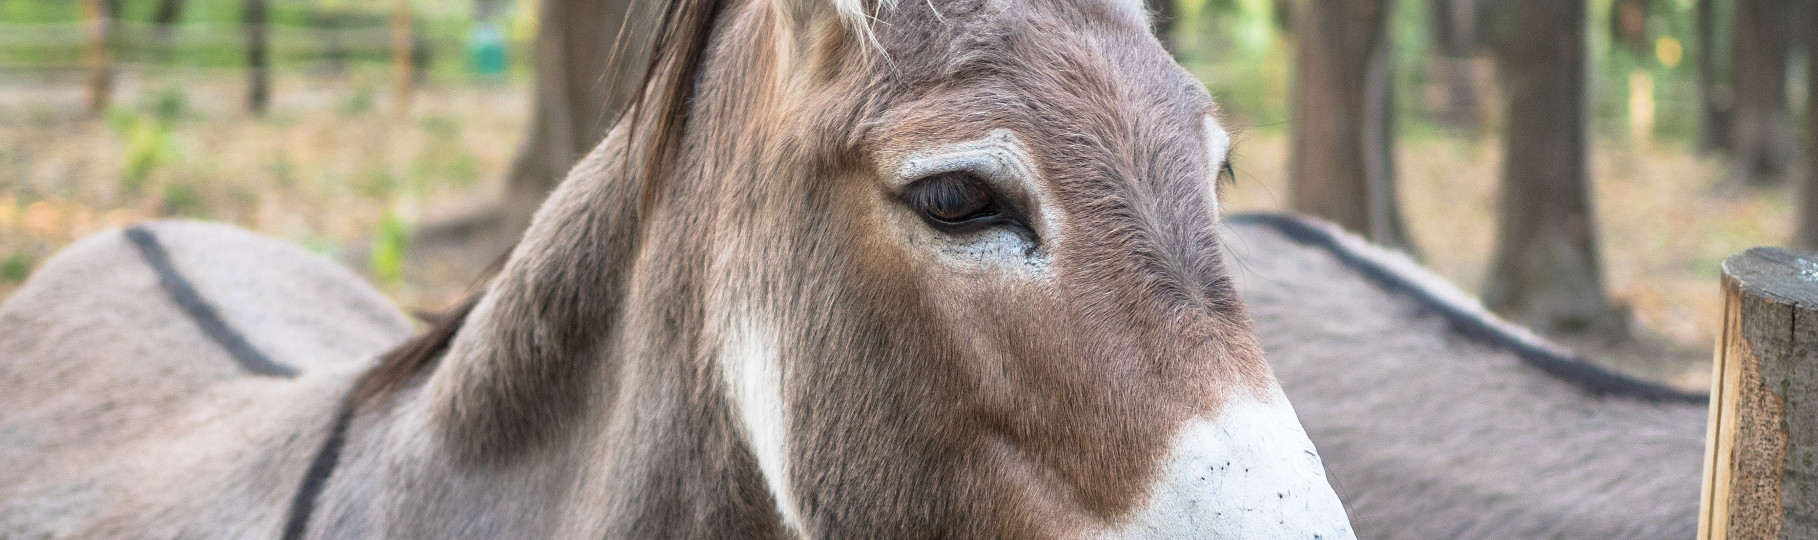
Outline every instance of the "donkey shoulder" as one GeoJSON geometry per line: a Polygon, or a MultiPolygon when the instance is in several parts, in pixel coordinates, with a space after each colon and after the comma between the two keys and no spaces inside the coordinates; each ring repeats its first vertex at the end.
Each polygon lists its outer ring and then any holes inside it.
{"type": "Polygon", "coordinates": [[[202,365],[215,357],[249,354],[264,355],[274,366],[238,366],[242,373],[285,376],[377,354],[409,337],[410,320],[360,277],[336,263],[294,245],[225,225],[190,221],[160,221],[86,237],[54,256],[19,290],[0,305],[0,353],[15,364],[26,357],[52,357],[61,365],[87,360],[138,365],[160,357],[183,357],[174,369],[203,368],[236,368],[234,359],[202,365]]]}
{"type": "MultiPolygon", "coordinates": [[[[0,537],[50,535],[105,536],[108,521],[129,530],[150,531],[146,517],[216,508],[275,508],[277,493],[247,494],[243,477],[272,476],[257,484],[286,485],[278,472],[300,467],[313,443],[296,430],[325,423],[338,387],[363,364],[409,337],[411,321],[352,271],[298,247],[225,225],[167,220],[85,237],[50,259],[18,290],[0,304],[0,476],[19,480],[0,487],[0,537]],[[199,482],[216,484],[227,501],[190,500],[173,507],[127,503],[149,486],[199,482]],[[265,455],[218,455],[227,440],[272,439],[265,455]],[[191,467],[171,465],[198,460],[212,462],[191,467]],[[153,482],[158,473],[174,477],[153,482]]],[[[215,536],[188,530],[175,536],[215,536]]]]}
{"type": "MultiPolygon", "coordinates": [[[[87,236],[50,259],[18,290],[0,304],[0,411],[63,410],[57,403],[72,400],[70,411],[93,407],[166,409],[208,385],[260,375],[278,379],[369,359],[409,337],[410,321],[369,285],[347,269],[293,245],[223,225],[182,221],[162,221],[87,236]]],[[[7,414],[0,425],[12,425],[22,414],[7,414]]]]}

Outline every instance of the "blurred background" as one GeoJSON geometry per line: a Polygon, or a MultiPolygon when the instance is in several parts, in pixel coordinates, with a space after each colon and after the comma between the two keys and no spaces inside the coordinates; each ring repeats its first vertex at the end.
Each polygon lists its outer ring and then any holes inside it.
{"type": "MultiPolygon", "coordinates": [[[[1809,51],[1818,47],[1818,9],[1795,0],[1148,0],[1164,42],[1212,91],[1237,142],[1223,200],[1227,212],[1290,211],[1318,215],[1408,253],[1493,307],[1620,370],[1688,387],[1704,387],[1718,319],[1718,265],[1729,255],[1755,245],[1815,245],[1818,205],[1799,202],[1818,182],[1811,165],[1809,51]]],[[[641,69],[650,23],[616,0],[0,0],[0,295],[11,291],[54,251],[85,234],[149,219],[177,217],[225,221],[289,240],[357,267],[406,307],[430,313],[455,303],[511,241],[543,194],[603,133],[628,66],[641,69]]]]}

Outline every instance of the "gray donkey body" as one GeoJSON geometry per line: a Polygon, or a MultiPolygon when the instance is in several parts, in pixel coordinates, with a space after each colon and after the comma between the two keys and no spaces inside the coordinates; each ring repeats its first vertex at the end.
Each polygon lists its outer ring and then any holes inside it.
{"type": "MultiPolygon", "coordinates": [[[[294,378],[266,376],[206,332],[128,234],[92,236],[62,253],[0,308],[0,324],[33,331],[0,333],[0,347],[43,362],[7,365],[0,375],[0,425],[0,475],[30,482],[0,481],[0,536],[226,537],[267,535],[279,526],[300,471],[325,437],[340,388],[372,358],[408,337],[409,320],[350,272],[292,246],[221,226],[190,223],[149,224],[168,259],[270,363],[304,373],[294,378]],[[173,503],[171,492],[200,494],[173,503]],[[288,305],[311,309],[255,309],[288,305]]],[[[1275,369],[1321,454],[1362,538],[1690,538],[1695,527],[1705,406],[1688,396],[1572,364],[1547,345],[1482,313],[1456,290],[1413,264],[1317,222],[1279,216],[1238,216],[1224,234],[1231,268],[1275,369]]]]}
{"type": "Polygon", "coordinates": [[[378,355],[409,337],[410,321],[356,274],[301,248],[223,225],[188,222],[161,222],[87,237],[59,253],[0,306],[0,410],[0,538],[95,537],[144,538],[265,537],[278,529],[298,475],[321,443],[345,382],[378,355]],[[210,319],[228,324],[213,328],[202,322],[210,319]]]}
{"type": "Polygon", "coordinates": [[[1614,375],[1578,362],[1556,348],[1482,311],[1474,301],[1418,265],[1323,223],[1288,216],[1256,215],[1231,217],[1226,242],[1231,266],[1272,365],[1321,453],[1361,538],[1453,539],[1468,538],[1693,538],[1696,526],[1707,406],[1700,397],[1614,375]]]}

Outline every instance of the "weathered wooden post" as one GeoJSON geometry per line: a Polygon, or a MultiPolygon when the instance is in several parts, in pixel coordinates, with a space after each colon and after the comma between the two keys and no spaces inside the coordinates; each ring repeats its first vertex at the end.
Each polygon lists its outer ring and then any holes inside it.
{"type": "Polygon", "coordinates": [[[246,0],[243,7],[242,20],[247,58],[248,78],[248,109],[256,115],[263,115],[269,107],[270,93],[270,60],[269,43],[270,31],[267,0],[246,0]]]}
{"type": "Polygon", "coordinates": [[[413,42],[412,31],[412,17],[410,0],[391,0],[391,28],[393,69],[397,114],[398,118],[409,118],[414,90],[414,67],[412,63],[413,42]]]}
{"type": "Polygon", "coordinates": [[[1716,352],[1699,539],[1818,539],[1818,253],[1759,247],[1728,258],[1723,265],[1724,324],[1716,352]]]}
{"type": "Polygon", "coordinates": [[[111,12],[118,4],[104,0],[87,0],[82,3],[83,16],[86,22],[88,38],[85,54],[88,71],[87,91],[88,106],[91,113],[99,113],[107,107],[112,88],[113,67],[112,62],[112,44],[116,14],[111,12]]]}

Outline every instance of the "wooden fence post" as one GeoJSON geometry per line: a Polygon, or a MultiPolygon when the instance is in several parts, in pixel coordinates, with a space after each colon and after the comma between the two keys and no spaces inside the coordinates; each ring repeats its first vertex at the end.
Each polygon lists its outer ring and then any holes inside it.
{"type": "Polygon", "coordinates": [[[1699,539],[1818,539],[1818,254],[1760,247],[1731,257],[1723,263],[1724,323],[1716,351],[1699,534],[1699,539]]]}
{"type": "Polygon", "coordinates": [[[85,53],[88,72],[87,90],[88,94],[88,106],[91,113],[99,113],[107,107],[112,89],[113,66],[111,57],[115,14],[109,11],[113,6],[106,0],[85,0],[82,4],[82,9],[88,31],[88,41],[85,53]]]}
{"type": "Polygon", "coordinates": [[[263,115],[269,107],[270,93],[270,57],[269,44],[270,30],[267,0],[245,0],[243,9],[242,18],[247,58],[248,78],[248,109],[256,115],[263,115]]]}
{"type": "Polygon", "coordinates": [[[397,114],[398,118],[409,118],[414,89],[412,17],[410,0],[391,0],[392,11],[391,18],[392,56],[397,114]]]}

